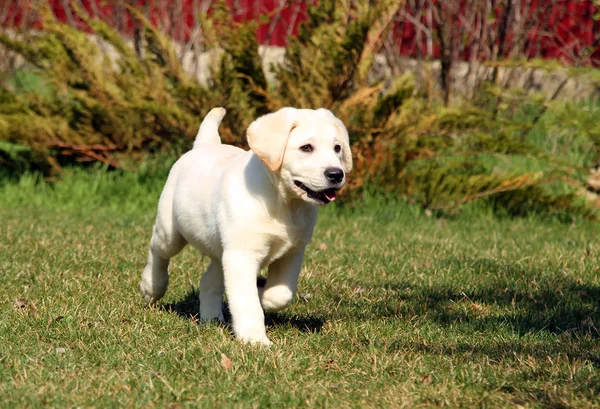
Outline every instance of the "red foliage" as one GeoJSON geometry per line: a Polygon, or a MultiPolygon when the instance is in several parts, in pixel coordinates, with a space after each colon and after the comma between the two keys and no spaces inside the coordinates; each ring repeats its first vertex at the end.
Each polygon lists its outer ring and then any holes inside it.
{"type": "MultiPolygon", "coordinates": [[[[600,8],[595,0],[538,0],[520,1],[510,0],[512,5],[518,4],[520,8],[511,10],[511,23],[508,28],[503,46],[504,52],[499,57],[551,58],[569,64],[600,66],[600,8]],[[521,37],[524,41],[516,55],[511,51],[521,37]],[[517,21],[515,14],[519,16],[517,21]]],[[[407,7],[400,11],[399,23],[394,28],[395,39],[401,54],[415,57],[424,56],[439,58],[440,49],[437,41],[433,40],[431,50],[427,49],[427,30],[434,32],[437,25],[436,18],[427,16],[428,9],[438,8],[441,0],[426,2],[419,7],[407,7]]],[[[455,32],[463,35],[455,40],[460,43],[458,58],[469,60],[474,49],[471,43],[475,37],[482,34],[476,29],[487,23],[492,33],[498,34],[499,25],[506,10],[507,1],[491,1],[495,6],[485,14],[478,10],[465,0],[452,0],[441,4],[442,9],[452,2],[460,3],[455,24],[455,32]]],[[[476,58],[480,60],[490,59],[493,50],[478,47],[476,58]]],[[[499,47],[498,38],[491,45],[499,47]]]]}
{"type": "MultiPolygon", "coordinates": [[[[566,64],[600,66],[600,8],[595,0],[550,0],[509,1],[519,7],[511,11],[511,23],[506,31],[503,44],[499,44],[498,32],[508,1],[491,1],[492,10],[486,13],[475,10],[474,4],[488,3],[463,0],[455,0],[439,3],[443,0],[425,1],[413,1],[408,4],[421,4],[421,8],[408,6],[400,8],[394,29],[394,40],[400,54],[408,56],[439,58],[440,48],[435,35],[425,35],[435,32],[436,20],[427,15],[428,8],[445,7],[453,3],[458,5],[454,32],[458,59],[470,59],[475,52],[474,58],[483,60],[495,57],[536,57],[557,59],[566,64]],[[488,47],[475,46],[474,42],[482,36],[479,28],[487,24],[490,31],[488,47]]],[[[78,0],[89,14],[99,17],[126,34],[131,34],[133,30],[131,18],[124,8],[124,3],[136,4],[148,15],[153,23],[159,25],[176,40],[186,41],[192,33],[196,20],[195,11],[212,3],[207,0],[124,0],[118,1],[96,0],[78,0]]],[[[236,21],[259,20],[261,16],[267,16],[266,23],[260,24],[257,32],[259,43],[285,47],[288,37],[296,34],[300,22],[306,18],[306,6],[314,1],[294,0],[227,0],[236,21]]],[[[31,8],[34,0],[0,0],[0,21],[4,27],[39,27],[38,20],[31,8]]],[[[47,0],[58,19],[85,29],[85,25],[71,12],[69,4],[71,0],[47,0]]]]}

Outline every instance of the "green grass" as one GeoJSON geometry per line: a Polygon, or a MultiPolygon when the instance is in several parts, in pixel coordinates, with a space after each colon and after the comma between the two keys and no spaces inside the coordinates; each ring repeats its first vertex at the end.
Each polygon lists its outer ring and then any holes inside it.
{"type": "Polygon", "coordinates": [[[208,261],[189,248],[173,260],[170,290],[157,308],[145,308],[136,288],[145,260],[156,203],[166,172],[147,169],[137,175],[75,172],[56,185],[40,185],[32,175],[0,185],[0,407],[391,407],[503,407],[578,408],[600,407],[600,237],[597,223],[575,220],[571,225],[538,218],[507,219],[470,211],[448,219],[427,217],[419,208],[369,197],[362,206],[324,208],[307,254],[299,286],[299,297],[288,311],[267,315],[268,335],[275,345],[267,350],[235,342],[227,326],[197,323],[197,284],[208,261]]]}

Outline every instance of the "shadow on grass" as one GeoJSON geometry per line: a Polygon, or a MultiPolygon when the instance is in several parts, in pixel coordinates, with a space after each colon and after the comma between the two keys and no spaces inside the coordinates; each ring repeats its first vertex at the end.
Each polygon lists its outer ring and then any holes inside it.
{"type": "MultiPolygon", "coordinates": [[[[265,313],[265,323],[267,327],[291,327],[303,332],[307,332],[316,333],[320,332],[326,321],[322,317],[289,315],[284,313],[265,313]]],[[[162,309],[168,312],[176,314],[181,317],[191,320],[195,322],[199,322],[199,309],[200,305],[197,289],[191,289],[182,299],[173,303],[169,303],[161,305],[162,309]]],[[[223,306],[223,311],[227,325],[230,326],[231,320],[231,316],[227,305],[224,301],[223,306]]]]}
{"type": "Polygon", "coordinates": [[[408,350],[419,353],[450,356],[462,356],[466,359],[472,360],[482,356],[495,361],[500,361],[504,359],[513,359],[517,356],[524,356],[542,361],[547,360],[548,357],[560,354],[571,359],[587,360],[595,366],[600,368],[600,345],[592,338],[581,338],[574,341],[565,339],[560,342],[529,342],[524,340],[504,341],[495,341],[484,344],[460,343],[453,343],[446,340],[442,342],[428,341],[426,345],[422,342],[401,343],[397,342],[393,343],[387,348],[389,351],[408,350]]]}
{"type": "Polygon", "coordinates": [[[371,320],[380,317],[411,317],[431,320],[443,325],[455,326],[460,325],[470,330],[487,331],[500,327],[509,327],[521,336],[532,332],[546,331],[558,335],[563,333],[579,337],[600,338],[600,287],[566,276],[547,276],[534,271],[526,271],[516,265],[485,259],[470,259],[464,260],[448,259],[442,261],[438,269],[444,271],[451,268],[459,272],[464,270],[464,275],[453,282],[446,281],[438,285],[422,283],[390,281],[379,286],[369,283],[357,283],[358,287],[383,295],[379,297],[370,296],[353,300],[339,296],[340,313],[355,311],[348,315],[358,319],[371,320]]]}
{"type": "Polygon", "coordinates": [[[183,318],[189,319],[195,322],[199,322],[199,302],[198,291],[192,288],[186,294],[183,298],[175,302],[160,305],[160,308],[168,312],[173,313],[183,318]]]}

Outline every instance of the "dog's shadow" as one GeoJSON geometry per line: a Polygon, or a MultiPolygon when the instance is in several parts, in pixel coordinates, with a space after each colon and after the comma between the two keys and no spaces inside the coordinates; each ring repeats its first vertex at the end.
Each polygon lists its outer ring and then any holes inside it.
{"type": "MultiPolygon", "coordinates": [[[[267,327],[291,327],[306,333],[316,333],[320,332],[326,320],[322,317],[289,315],[284,313],[265,313],[265,323],[267,327]]],[[[163,304],[159,307],[168,312],[176,314],[181,317],[188,319],[199,324],[199,309],[200,305],[199,300],[198,290],[191,288],[183,298],[175,302],[163,304]]],[[[231,315],[227,303],[223,302],[223,311],[225,319],[225,324],[230,328],[231,322],[231,315]]]]}

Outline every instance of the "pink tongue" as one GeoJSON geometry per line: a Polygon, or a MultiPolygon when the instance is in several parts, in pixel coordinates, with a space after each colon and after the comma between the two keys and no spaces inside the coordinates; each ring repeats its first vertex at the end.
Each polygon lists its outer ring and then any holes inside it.
{"type": "Polygon", "coordinates": [[[337,192],[335,191],[330,192],[332,193],[323,193],[326,198],[330,201],[334,201],[335,200],[337,196],[337,192]]]}

